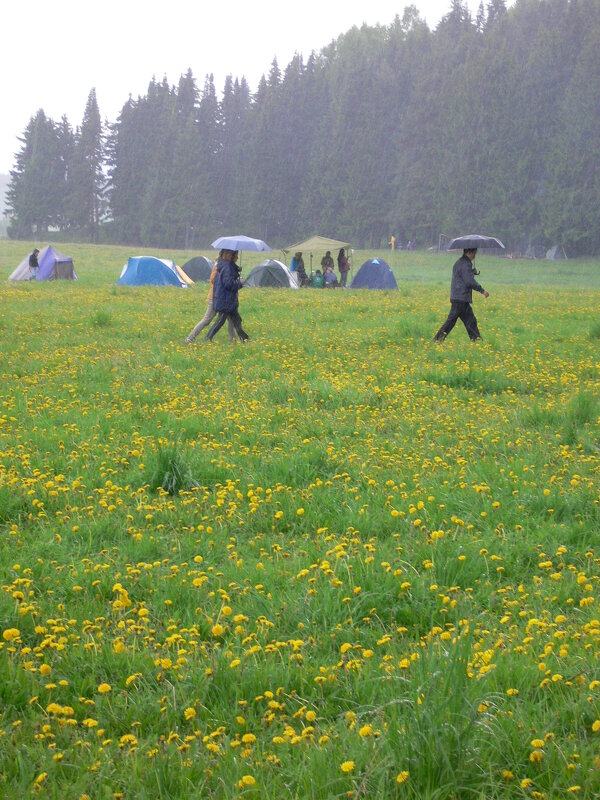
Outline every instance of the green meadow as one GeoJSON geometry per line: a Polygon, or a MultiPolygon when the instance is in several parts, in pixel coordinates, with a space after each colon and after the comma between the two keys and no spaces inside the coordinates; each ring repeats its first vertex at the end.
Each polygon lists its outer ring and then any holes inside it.
{"type": "MultiPolygon", "coordinates": [[[[0,796],[90,800],[177,798],[411,798],[415,800],[599,797],[600,786],[600,261],[551,262],[478,257],[479,279],[491,295],[473,299],[484,341],[472,346],[460,322],[442,347],[430,340],[446,315],[453,254],[355,251],[352,272],[374,254],[388,259],[398,280],[400,292],[247,289],[239,297],[249,343],[230,345],[223,329],[212,345],[185,346],[184,337],[206,310],[206,283],[186,289],[116,287],[123,263],[140,249],[58,244],[74,261],[78,282],[10,284],[6,279],[31,246],[0,241],[0,796]]],[[[183,264],[193,253],[153,252],[183,264]]],[[[242,254],[245,275],[263,254],[242,254]]]]}

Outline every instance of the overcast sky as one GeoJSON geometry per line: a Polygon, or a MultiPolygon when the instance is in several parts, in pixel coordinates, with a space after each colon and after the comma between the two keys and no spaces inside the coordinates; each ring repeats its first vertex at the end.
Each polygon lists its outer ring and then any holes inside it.
{"type": "MultiPolygon", "coordinates": [[[[105,0],[97,5],[83,0],[5,0],[0,11],[0,114],[0,173],[7,173],[14,165],[14,155],[21,147],[17,139],[39,107],[57,123],[65,113],[74,129],[80,124],[89,92],[95,88],[102,118],[114,121],[130,93],[135,97],[145,94],[152,75],[175,84],[190,67],[200,89],[207,74],[214,73],[217,94],[220,98],[226,75],[246,77],[253,92],[262,74],[267,73],[275,55],[282,70],[298,51],[306,59],[312,50],[316,52],[353,26],[388,24],[411,3],[388,0],[300,0],[290,3],[282,0],[105,0]]],[[[421,16],[433,29],[450,8],[451,0],[414,0],[421,16]]],[[[480,0],[469,0],[469,7],[474,15],[480,0]]]]}

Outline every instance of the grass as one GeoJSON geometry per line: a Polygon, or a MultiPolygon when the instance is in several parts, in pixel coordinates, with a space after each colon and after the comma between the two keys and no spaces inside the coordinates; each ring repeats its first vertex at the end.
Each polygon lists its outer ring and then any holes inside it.
{"type": "MultiPolygon", "coordinates": [[[[72,245],[78,283],[2,285],[0,303],[0,566],[0,796],[111,798],[449,798],[597,797],[600,790],[600,557],[597,540],[600,523],[600,372],[597,353],[598,264],[581,260],[558,264],[481,258],[482,279],[491,296],[474,302],[485,341],[473,347],[458,325],[441,348],[429,341],[446,314],[450,257],[419,253],[386,254],[400,282],[399,293],[244,290],[240,305],[251,342],[232,346],[222,333],[211,348],[185,346],[184,338],[205,308],[206,285],[187,290],[115,287],[127,249],[72,245]]],[[[28,247],[21,242],[0,243],[0,277],[7,277],[28,247]]],[[[244,253],[245,273],[261,256],[244,253]]],[[[182,263],[190,254],[160,252],[182,263]]],[[[373,254],[355,253],[355,265],[373,254]]]]}

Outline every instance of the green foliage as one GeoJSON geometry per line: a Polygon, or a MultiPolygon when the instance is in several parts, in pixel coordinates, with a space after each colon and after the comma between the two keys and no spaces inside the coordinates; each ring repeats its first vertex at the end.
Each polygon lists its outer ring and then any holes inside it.
{"type": "Polygon", "coordinates": [[[564,244],[569,256],[599,252],[596,213],[600,200],[595,166],[600,158],[600,123],[595,94],[600,67],[597,44],[600,28],[600,10],[595,0],[577,2],[524,0],[507,10],[504,0],[481,4],[474,21],[466,5],[455,0],[434,32],[430,30],[412,6],[386,26],[353,28],[306,60],[297,53],[283,70],[275,61],[252,95],[245,79],[227,77],[220,100],[210,75],[199,92],[190,69],[174,86],[151,79],[146,95],[126,101],[116,121],[103,132],[94,89],[90,92],[81,129],[74,133],[65,117],[58,126],[39,110],[24,132],[8,194],[11,236],[40,235],[51,225],[90,240],[193,249],[225,230],[246,229],[280,247],[318,230],[362,247],[379,248],[393,232],[401,241],[413,240],[420,246],[437,245],[439,235],[478,230],[493,232],[519,253],[530,244],[564,244]]]}

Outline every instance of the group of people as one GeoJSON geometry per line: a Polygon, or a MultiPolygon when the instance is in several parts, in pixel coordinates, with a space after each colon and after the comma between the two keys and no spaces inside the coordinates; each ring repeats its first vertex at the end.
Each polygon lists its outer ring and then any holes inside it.
{"type": "Polygon", "coordinates": [[[347,283],[347,277],[350,270],[350,263],[345,251],[345,248],[341,248],[338,253],[337,260],[337,265],[340,276],[339,281],[334,271],[335,264],[330,251],[327,250],[320,263],[321,269],[316,270],[311,276],[307,275],[301,251],[295,253],[290,264],[290,271],[296,276],[299,286],[311,286],[314,288],[325,288],[346,287],[347,283]]]}
{"type": "Polygon", "coordinates": [[[203,318],[199,321],[186,338],[186,344],[192,344],[200,332],[209,325],[213,323],[203,340],[206,344],[210,342],[227,321],[230,341],[234,341],[236,334],[244,344],[249,338],[242,326],[242,319],[239,312],[239,304],[238,293],[243,285],[241,278],[241,268],[237,264],[239,253],[232,250],[222,249],[211,273],[210,279],[207,310],[203,318]]]}
{"type": "MultiPolygon", "coordinates": [[[[184,340],[188,344],[192,344],[200,332],[213,322],[203,341],[210,342],[227,321],[230,341],[234,341],[236,334],[242,342],[248,341],[249,337],[242,327],[242,319],[239,313],[238,291],[242,288],[241,269],[237,264],[239,252],[225,249],[220,252],[211,273],[207,309],[205,314],[184,340]]],[[[475,278],[479,273],[473,263],[477,253],[477,248],[467,248],[453,266],[450,294],[451,308],[447,318],[434,337],[434,341],[443,342],[460,319],[463,323],[471,342],[482,339],[472,307],[472,292],[477,291],[486,298],[490,295],[475,278]]],[[[338,253],[338,268],[342,279],[338,285],[333,269],[334,263],[329,250],[321,261],[323,282],[321,286],[332,286],[332,281],[327,278],[333,276],[334,285],[346,286],[346,277],[350,267],[343,247],[338,253]]],[[[295,273],[306,275],[301,253],[296,253],[293,260],[295,273]]]]}

